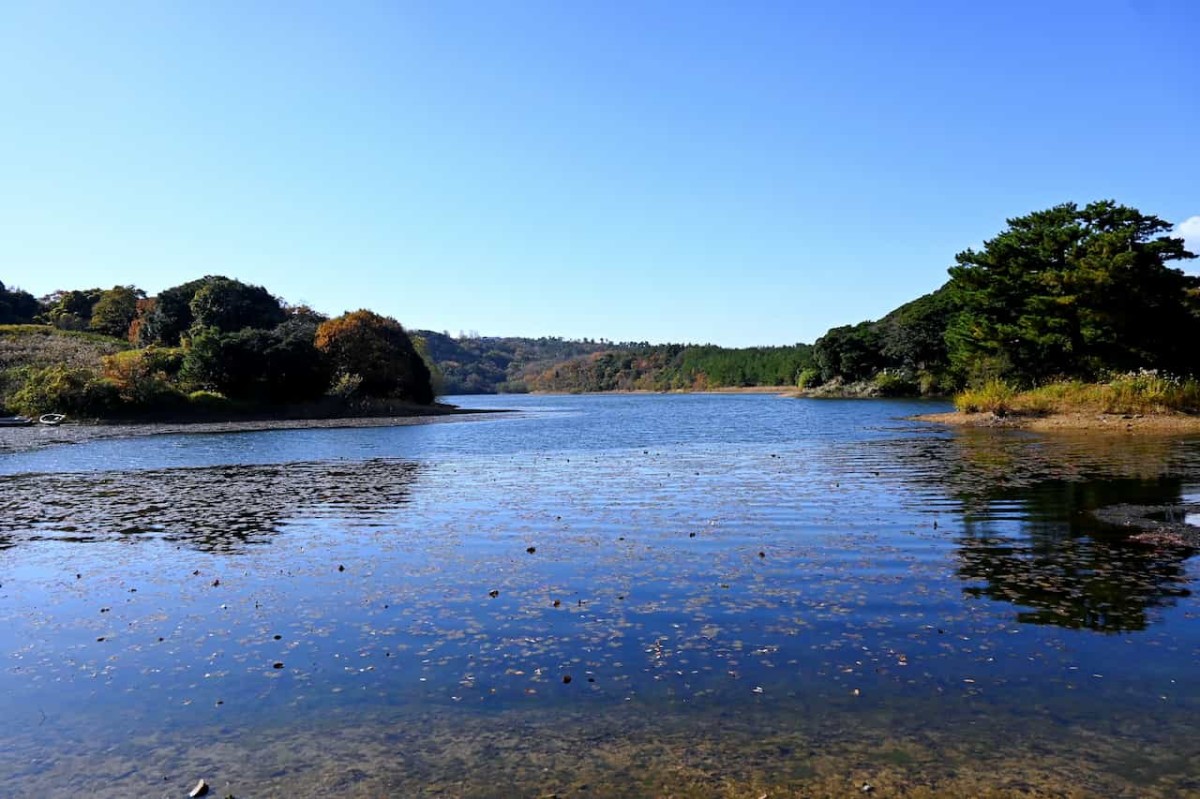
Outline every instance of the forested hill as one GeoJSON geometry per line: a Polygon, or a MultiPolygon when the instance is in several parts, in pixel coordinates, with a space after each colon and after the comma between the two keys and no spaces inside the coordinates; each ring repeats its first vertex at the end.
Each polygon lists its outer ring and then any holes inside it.
{"type": "Polygon", "coordinates": [[[847,387],[859,393],[889,394],[944,393],[996,383],[1028,388],[1056,381],[1102,381],[1118,375],[1152,371],[1178,378],[1200,374],[1200,278],[1171,265],[1195,258],[1166,221],[1105,199],[1081,207],[1071,202],[1008,220],[1008,226],[979,250],[969,249],[956,254],[949,281],[936,291],[905,304],[879,320],[832,328],[814,343],[814,365],[801,376],[802,387],[847,387]]]}
{"type": "Polygon", "coordinates": [[[425,330],[416,330],[412,333],[423,353],[440,374],[439,394],[521,393],[529,391],[525,381],[528,373],[539,373],[554,364],[585,355],[631,346],[602,341],[570,341],[555,337],[530,338],[516,337],[452,337],[446,334],[425,330]]]}
{"type": "Polygon", "coordinates": [[[649,391],[700,390],[734,387],[769,386],[795,386],[798,375],[812,363],[811,346],[803,344],[790,346],[731,349],[708,345],[689,345],[669,344],[603,352],[554,365],[538,374],[530,374],[526,380],[530,390],[576,392],[645,390],[649,391]]]}
{"type": "Polygon", "coordinates": [[[811,365],[811,346],[805,345],[733,349],[710,345],[650,344],[644,342],[566,341],[558,338],[476,337],[453,338],[433,331],[412,331],[441,376],[441,392],[447,394],[541,391],[585,392],[623,390],[699,390],[725,387],[794,385],[799,374],[811,365]]]}

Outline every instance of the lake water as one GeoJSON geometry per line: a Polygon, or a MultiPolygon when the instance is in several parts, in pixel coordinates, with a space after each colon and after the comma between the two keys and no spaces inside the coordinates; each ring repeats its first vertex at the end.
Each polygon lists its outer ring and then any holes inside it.
{"type": "Polygon", "coordinates": [[[1198,561],[1171,545],[1132,542],[1088,513],[1114,503],[1177,505],[1200,502],[1200,438],[949,431],[905,417],[944,409],[934,402],[789,400],[757,395],[458,397],[468,407],[518,408],[522,413],[395,428],[332,429],[114,439],[0,456],[0,796],[182,797],[202,777],[216,796],[775,796],[918,795],[1200,795],[1200,602],[1193,593],[1198,561]]]}

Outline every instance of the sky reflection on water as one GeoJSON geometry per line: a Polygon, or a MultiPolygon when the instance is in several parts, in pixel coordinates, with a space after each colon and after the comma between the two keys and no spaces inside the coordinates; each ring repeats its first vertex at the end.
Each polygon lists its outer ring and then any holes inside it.
{"type": "MultiPolygon", "coordinates": [[[[335,720],[381,754],[368,772],[426,787],[444,778],[437,757],[402,778],[386,764],[397,724],[422,723],[452,738],[441,721],[454,718],[460,735],[506,747],[471,725],[560,723],[563,736],[582,735],[567,722],[585,709],[591,726],[638,738],[631,705],[668,728],[693,729],[698,741],[723,725],[732,744],[712,761],[733,775],[759,739],[785,734],[824,740],[801,769],[792,754],[756,760],[753,773],[785,786],[817,775],[820,756],[862,743],[861,723],[915,751],[951,731],[981,759],[1015,752],[1011,731],[1044,748],[1070,730],[1104,739],[1114,752],[1140,751],[1190,724],[1198,705],[1200,637],[1189,552],[1134,543],[1091,519],[1088,511],[1112,503],[1168,504],[1200,489],[1196,440],[1045,438],[1010,432],[951,433],[901,418],[928,407],[919,403],[796,402],[766,397],[483,397],[546,411],[513,419],[420,427],[130,439],[5,456],[0,563],[0,647],[9,654],[0,677],[0,760],[34,796],[77,790],[143,793],[149,772],[67,779],[67,748],[119,753],[115,760],[229,767],[207,749],[182,743],[200,729],[228,741],[239,728],[307,752],[315,730],[335,720]],[[983,718],[993,731],[967,734],[983,718]],[[755,735],[739,724],[754,715],[755,735]]],[[[1141,790],[1178,790],[1197,751],[1192,746],[1177,760],[1123,771],[1097,763],[1073,776],[1109,792],[1137,772],[1141,790]]],[[[487,757],[478,753],[457,766],[469,780],[446,795],[489,795],[487,757]]],[[[345,776],[334,755],[278,767],[345,776]]],[[[550,743],[527,739],[511,756],[537,759],[550,743]]],[[[248,796],[275,779],[246,765],[248,796]]]]}

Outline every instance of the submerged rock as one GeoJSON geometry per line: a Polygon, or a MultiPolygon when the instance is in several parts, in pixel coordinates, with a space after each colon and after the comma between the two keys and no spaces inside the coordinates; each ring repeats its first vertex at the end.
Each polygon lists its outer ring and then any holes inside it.
{"type": "Polygon", "coordinates": [[[1098,521],[1116,527],[1131,528],[1130,540],[1155,545],[1200,548],[1200,527],[1188,523],[1188,517],[1200,512],[1200,504],[1143,505],[1118,504],[1097,509],[1091,513],[1098,521]]]}

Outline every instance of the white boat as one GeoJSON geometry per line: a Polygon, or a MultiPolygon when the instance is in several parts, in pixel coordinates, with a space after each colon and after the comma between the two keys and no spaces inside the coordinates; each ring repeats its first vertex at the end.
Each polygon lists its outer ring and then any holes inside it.
{"type": "Polygon", "coordinates": [[[57,413],[48,413],[40,416],[38,420],[39,423],[45,425],[58,425],[66,418],[65,414],[57,413]]]}
{"type": "Polygon", "coordinates": [[[0,427],[8,427],[27,426],[31,425],[35,422],[30,418],[22,416],[12,416],[10,417],[0,417],[0,427]]]}

